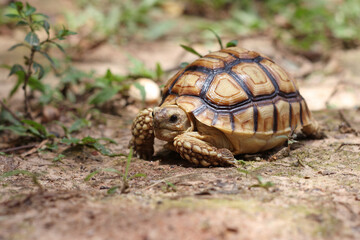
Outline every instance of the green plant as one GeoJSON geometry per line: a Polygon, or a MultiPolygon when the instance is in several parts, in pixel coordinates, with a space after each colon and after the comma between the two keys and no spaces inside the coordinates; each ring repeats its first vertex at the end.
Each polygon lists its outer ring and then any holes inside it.
{"type": "Polygon", "coordinates": [[[129,84],[126,80],[128,79],[124,76],[121,76],[113,74],[110,70],[109,68],[106,73],[103,77],[97,78],[91,88],[98,88],[101,90],[96,92],[91,96],[90,95],[89,103],[97,105],[102,104],[110,99],[119,92],[122,91],[126,90],[129,88],[129,84]]]}
{"type": "Polygon", "coordinates": [[[270,181],[268,181],[264,182],[264,180],[262,176],[258,175],[257,174],[256,179],[259,182],[256,184],[254,184],[249,187],[249,188],[260,187],[258,188],[263,188],[268,191],[270,187],[273,187],[274,185],[275,184],[270,181]]]}
{"type": "Polygon", "coordinates": [[[39,174],[30,172],[26,170],[23,170],[17,169],[15,170],[9,171],[4,173],[0,175],[0,180],[4,180],[2,179],[6,178],[19,175],[21,174],[22,175],[27,176],[31,178],[34,185],[36,185],[39,189],[41,191],[43,190],[43,186],[41,184],[38,179],[39,174]]]}
{"type": "MultiPolygon", "coordinates": [[[[201,58],[203,55],[199,53],[199,52],[192,48],[192,47],[181,44],[180,46],[186,51],[191,53],[201,58]]],[[[224,47],[224,46],[220,37],[213,29],[208,28],[207,30],[209,30],[215,37],[216,38],[219,45],[220,49],[223,49],[224,47]]],[[[226,48],[231,47],[237,46],[238,42],[237,40],[232,40],[228,42],[227,41],[226,46],[225,44],[226,48]]],[[[182,68],[187,66],[189,64],[184,62],[180,65],[182,68]]]]}
{"type": "Polygon", "coordinates": [[[80,44],[77,44],[77,48],[83,47],[86,49],[76,49],[82,52],[96,48],[107,41],[118,42],[125,42],[135,38],[144,38],[148,40],[154,40],[164,36],[174,25],[174,21],[170,20],[164,21],[157,16],[163,13],[159,5],[162,0],[141,0],[137,1],[125,0],[106,0],[102,1],[77,1],[78,7],[82,10],[78,11],[69,10],[65,12],[65,17],[70,28],[77,30],[81,36],[80,44]]]}
{"type": "Polygon", "coordinates": [[[58,154],[55,158],[54,156],[53,162],[62,162],[63,158],[64,160],[65,155],[61,154],[58,154]]]}
{"type": "Polygon", "coordinates": [[[54,138],[56,137],[54,135],[48,132],[45,126],[32,120],[26,119],[22,120],[20,121],[22,122],[14,121],[12,125],[7,126],[3,125],[0,125],[0,131],[3,130],[9,130],[20,136],[25,136],[34,137],[41,140],[45,139],[54,138]]]}
{"type": "Polygon", "coordinates": [[[270,0],[263,3],[262,7],[266,10],[264,13],[266,19],[281,19],[280,23],[272,21],[279,39],[296,48],[308,50],[327,50],[339,43],[345,44],[353,41],[358,42],[360,35],[360,31],[358,27],[360,20],[358,16],[360,9],[358,0],[338,1],[327,1],[323,0],[303,1],[298,0],[290,2],[285,0],[270,0]]]}
{"type": "Polygon", "coordinates": [[[98,151],[102,154],[106,156],[114,157],[115,156],[122,156],[124,155],[120,153],[113,153],[102,144],[101,145],[100,141],[105,141],[116,144],[117,143],[113,140],[108,138],[94,138],[90,136],[85,137],[81,138],[81,139],[69,136],[64,138],[59,142],[75,147],[73,146],[78,146],[82,147],[84,146],[92,148],[98,151]]]}
{"type": "Polygon", "coordinates": [[[101,172],[111,172],[115,173],[121,177],[122,179],[122,184],[120,185],[116,185],[108,189],[107,193],[109,194],[113,194],[117,191],[116,190],[120,188],[120,192],[123,193],[129,188],[129,181],[134,178],[141,177],[146,177],[146,175],[141,173],[137,173],[131,176],[129,176],[130,165],[132,158],[133,153],[133,149],[131,148],[129,153],[127,157],[127,161],[125,166],[124,173],[123,173],[116,169],[112,168],[99,169],[92,172],[85,177],[84,181],[88,181],[97,174],[101,172]]]}
{"type": "Polygon", "coordinates": [[[162,191],[165,192],[176,192],[177,190],[176,185],[171,182],[166,181],[164,182],[165,184],[166,185],[162,187],[162,191]]]}
{"type": "Polygon", "coordinates": [[[33,89],[43,92],[45,91],[44,86],[40,81],[43,77],[45,73],[45,69],[42,64],[36,61],[35,56],[39,54],[46,58],[50,63],[53,68],[55,68],[55,62],[47,53],[48,46],[56,46],[60,51],[65,52],[62,46],[57,43],[57,40],[64,40],[67,36],[75,34],[64,27],[56,33],[54,37],[50,37],[50,23],[46,20],[47,16],[41,13],[36,13],[36,9],[28,3],[24,4],[18,1],[9,4],[9,12],[6,16],[17,21],[17,26],[25,26],[28,28],[28,32],[25,37],[24,42],[13,45],[9,50],[9,52],[19,47],[24,47],[30,50],[29,55],[23,57],[25,60],[23,65],[19,64],[14,64],[10,69],[9,76],[16,74],[17,76],[17,81],[10,93],[11,97],[18,89],[22,85],[24,93],[24,110],[26,118],[32,118],[29,109],[29,102],[27,88],[29,86],[33,89]],[[40,41],[37,32],[43,29],[46,33],[46,39],[40,41]]]}
{"type": "Polygon", "coordinates": [[[142,95],[143,99],[145,99],[145,95],[146,93],[144,87],[138,83],[134,83],[134,80],[141,77],[150,78],[156,80],[160,80],[164,73],[163,69],[159,63],[156,63],[155,70],[148,69],[144,64],[144,63],[135,58],[129,56],[129,59],[133,65],[129,67],[129,73],[126,75],[117,75],[112,73],[110,69],[108,69],[105,75],[96,79],[94,83],[87,86],[90,91],[91,88],[94,93],[89,97],[89,104],[100,105],[108,101],[114,97],[118,92],[123,93],[128,90],[131,84],[134,84],[135,87],[139,89],[142,95]]]}

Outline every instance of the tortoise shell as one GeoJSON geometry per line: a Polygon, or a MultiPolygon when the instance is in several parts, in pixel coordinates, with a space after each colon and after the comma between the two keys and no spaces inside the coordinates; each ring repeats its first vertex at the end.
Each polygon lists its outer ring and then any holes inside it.
{"type": "Polygon", "coordinates": [[[237,47],[233,47],[210,53],[187,66],[169,80],[164,88],[162,101],[161,105],[176,104],[197,120],[198,122],[221,131],[236,145],[242,145],[240,150],[233,153],[252,152],[269,149],[284,142],[286,138],[276,138],[276,136],[287,135],[293,130],[311,124],[311,114],[304,99],[299,92],[297,82],[282,68],[267,57],[256,52],[237,47]],[[244,139],[248,139],[247,143],[244,139]]]}

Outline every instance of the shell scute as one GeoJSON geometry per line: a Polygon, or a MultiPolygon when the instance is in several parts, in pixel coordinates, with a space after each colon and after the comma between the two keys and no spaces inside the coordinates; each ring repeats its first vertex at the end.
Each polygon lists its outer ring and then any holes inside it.
{"type": "Polygon", "coordinates": [[[236,73],[245,83],[248,88],[253,95],[254,96],[267,95],[271,94],[275,92],[275,88],[269,77],[267,75],[257,64],[251,63],[242,63],[235,65],[232,69],[232,71],[236,73]]]}
{"type": "Polygon", "coordinates": [[[216,75],[206,94],[206,96],[209,100],[215,104],[220,105],[229,105],[244,101],[249,98],[243,88],[236,82],[234,78],[227,73],[222,73],[217,75],[216,75]]]}
{"type": "Polygon", "coordinates": [[[201,58],[200,58],[189,65],[189,67],[200,66],[207,68],[221,68],[225,66],[224,62],[220,59],[216,58],[211,58],[206,56],[201,58]]]}
{"type": "Polygon", "coordinates": [[[223,49],[219,52],[223,52],[228,53],[238,58],[243,59],[252,59],[257,57],[261,55],[259,53],[238,47],[231,47],[229,48],[223,49]]]}
{"type": "Polygon", "coordinates": [[[285,93],[289,93],[296,92],[298,88],[297,83],[295,79],[291,78],[287,72],[282,68],[270,60],[265,59],[261,61],[261,63],[269,72],[274,78],[279,87],[279,90],[285,93]]]}
{"type": "Polygon", "coordinates": [[[241,132],[247,135],[251,135],[254,134],[254,108],[252,107],[250,107],[243,110],[233,113],[235,132],[241,132]]]}
{"type": "Polygon", "coordinates": [[[258,106],[257,108],[258,112],[257,127],[257,131],[260,132],[261,132],[267,135],[270,135],[274,133],[274,106],[271,104],[267,104],[269,105],[258,106]]]}
{"type": "Polygon", "coordinates": [[[206,79],[207,75],[204,73],[196,71],[187,71],[179,77],[176,84],[173,88],[172,91],[180,95],[199,95],[202,88],[206,79]]]}

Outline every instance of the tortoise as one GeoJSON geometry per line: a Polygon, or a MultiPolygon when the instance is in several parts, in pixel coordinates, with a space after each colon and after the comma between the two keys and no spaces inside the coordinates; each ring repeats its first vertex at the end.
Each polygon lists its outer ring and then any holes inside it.
{"type": "Polygon", "coordinates": [[[299,93],[297,82],[282,68],[264,55],[238,47],[229,47],[216,52],[212,52],[196,60],[174,75],[166,84],[163,91],[161,104],[153,109],[149,108],[140,111],[132,125],[132,138],[129,145],[133,147],[138,156],[145,159],[150,159],[154,152],[154,137],[168,142],[166,147],[177,152],[185,159],[196,165],[209,166],[222,166],[235,163],[234,155],[248,153],[256,153],[271,149],[284,144],[291,132],[300,128],[305,135],[315,135],[318,131],[318,124],[312,117],[304,98],[299,93]]]}

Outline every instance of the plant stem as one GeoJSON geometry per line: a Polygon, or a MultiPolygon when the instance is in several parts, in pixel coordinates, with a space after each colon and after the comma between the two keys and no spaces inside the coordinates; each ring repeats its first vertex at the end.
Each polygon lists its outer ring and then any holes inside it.
{"type": "Polygon", "coordinates": [[[31,112],[28,110],[30,109],[27,92],[27,85],[30,78],[32,74],[32,70],[31,70],[35,53],[36,49],[35,51],[34,45],[31,49],[31,52],[28,64],[28,68],[26,73],[25,76],[23,87],[24,93],[24,104],[25,118],[28,118],[32,120],[31,112]]]}

